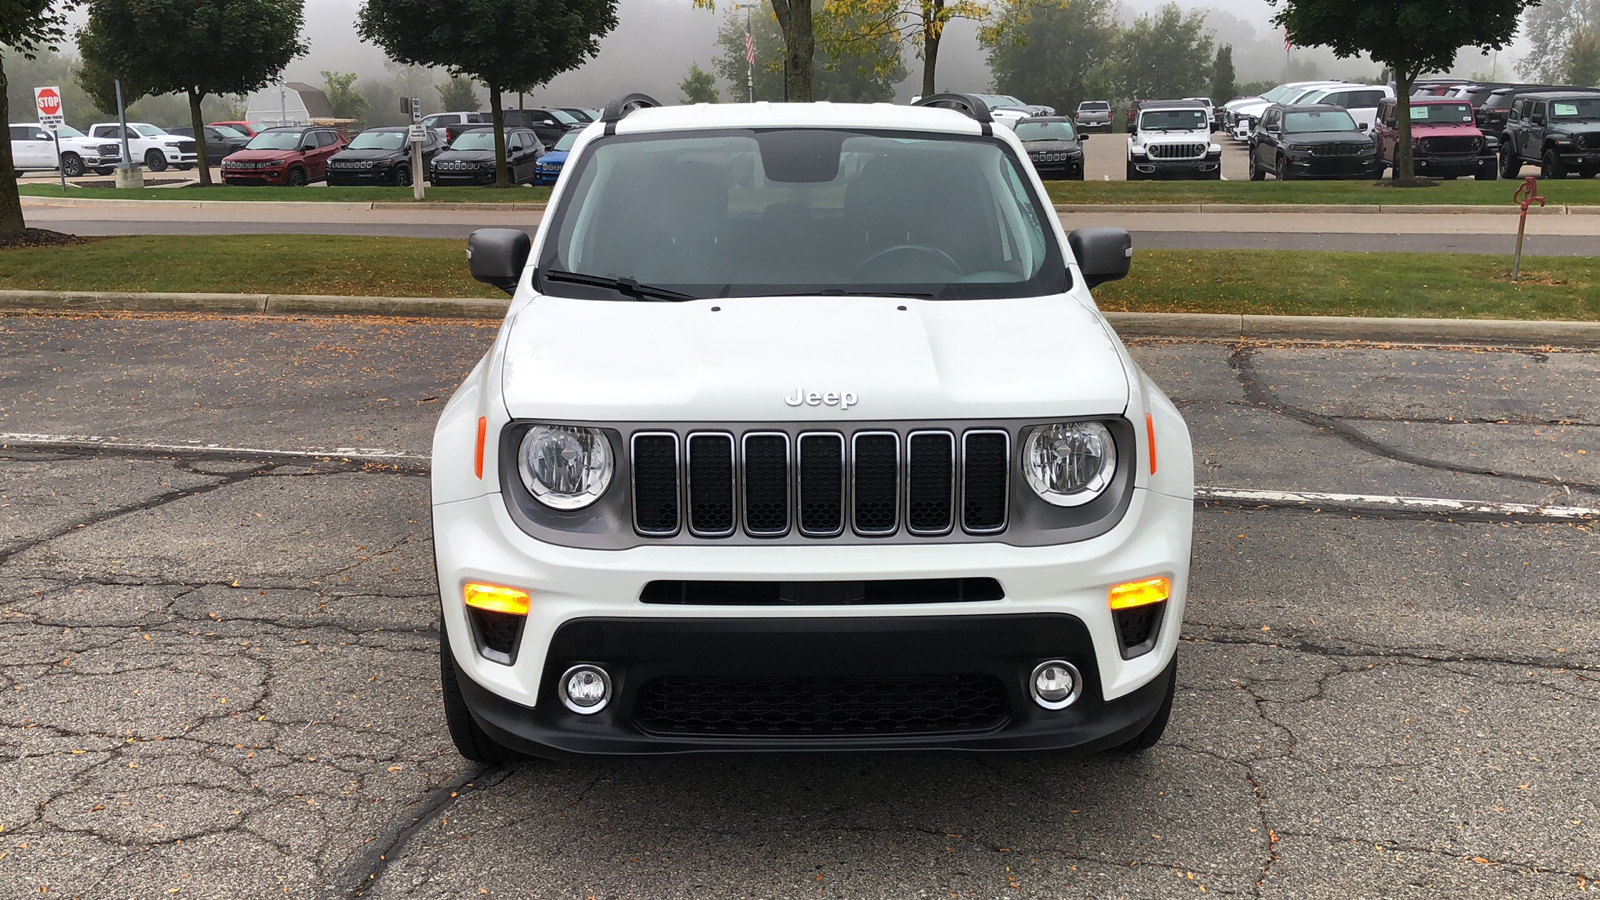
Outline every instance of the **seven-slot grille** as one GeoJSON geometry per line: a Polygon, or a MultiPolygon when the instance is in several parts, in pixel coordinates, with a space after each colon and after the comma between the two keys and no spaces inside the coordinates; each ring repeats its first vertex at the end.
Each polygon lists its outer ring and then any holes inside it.
{"type": "Polygon", "coordinates": [[[1591,132],[1577,135],[1575,140],[1577,148],[1585,150],[1600,150],[1600,132],[1591,132]]]}
{"type": "Polygon", "coordinates": [[[1156,143],[1147,145],[1146,150],[1149,157],[1155,159],[1192,159],[1204,156],[1208,148],[1206,144],[1200,143],[1156,143]]]}
{"type": "Polygon", "coordinates": [[[728,537],[741,530],[750,537],[782,537],[794,531],[811,538],[839,537],[848,531],[863,537],[887,537],[903,531],[914,536],[941,536],[960,528],[968,534],[996,534],[1005,530],[1008,513],[1010,434],[1000,429],[894,431],[870,429],[847,434],[831,431],[801,432],[797,437],[781,431],[751,431],[740,434],[712,430],[687,432],[639,431],[630,438],[635,530],[644,537],[669,538],[685,530],[696,538],[728,537]]]}
{"type": "Polygon", "coordinates": [[[1424,139],[1423,144],[1425,150],[1430,153],[1440,155],[1477,153],[1481,149],[1482,139],[1477,137],[1465,136],[1444,136],[1424,139]]]}

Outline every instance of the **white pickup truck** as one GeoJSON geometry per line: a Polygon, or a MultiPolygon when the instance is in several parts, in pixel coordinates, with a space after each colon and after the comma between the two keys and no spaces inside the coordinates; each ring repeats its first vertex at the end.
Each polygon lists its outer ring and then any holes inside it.
{"type": "MultiPolygon", "coordinates": [[[[151,172],[161,172],[170,166],[182,170],[193,168],[197,160],[196,144],[192,137],[173,135],[154,125],[130,122],[126,125],[130,159],[144,164],[151,172]]],[[[90,134],[93,138],[114,141],[120,145],[121,127],[116,123],[99,123],[91,126],[90,134]]]]}
{"type": "Polygon", "coordinates": [[[30,171],[53,171],[59,168],[69,177],[79,177],[92,170],[102,175],[110,175],[120,160],[120,145],[115,141],[90,139],[72,127],[62,125],[56,138],[36,123],[12,123],[9,127],[14,170],[19,173],[30,171]],[[57,136],[59,139],[59,159],[57,150],[57,136]]]}

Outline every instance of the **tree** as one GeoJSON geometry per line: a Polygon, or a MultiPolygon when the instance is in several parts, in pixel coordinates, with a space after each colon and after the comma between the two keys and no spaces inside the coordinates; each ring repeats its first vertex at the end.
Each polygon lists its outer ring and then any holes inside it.
{"type": "Polygon", "coordinates": [[[448,81],[435,86],[445,111],[478,111],[481,107],[481,103],[472,80],[458,75],[450,77],[448,81]]]}
{"type": "Polygon", "coordinates": [[[321,73],[325,83],[325,92],[333,109],[336,118],[356,120],[362,120],[371,106],[368,100],[353,87],[357,77],[356,73],[341,73],[324,70],[321,73]]]}
{"type": "Polygon", "coordinates": [[[679,85],[683,93],[684,104],[705,103],[718,103],[719,99],[714,75],[700,68],[696,62],[691,67],[688,73],[679,85]]]}
{"type": "Polygon", "coordinates": [[[1219,106],[1234,98],[1237,90],[1231,45],[1224,45],[1217,50],[1211,82],[1211,95],[1214,105],[1219,106]]]}
{"type": "Polygon", "coordinates": [[[1101,68],[1119,31],[1112,17],[1112,0],[1075,0],[1066,6],[1033,7],[1022,3],[1011,3],[998,13],[994,27],[981,34],[996,90],[1064,111],[1075,109],[1082,100],[1112,100],[1112,87],[1101,68]]]}
{"type": "Polygon", "coordinates": [[[1592,26],[1585,26],[1574,32],[1564,59],[1564,75],[1567,84],[1588,86],[1600,84],[1600,27],[1592,26]]]}
{"type": "Polygon", "coordinates": [[[1213,35],[1204,25],[1205,13],[1198,10],[1185,14],[1177,4],[1169,2],[1153,14],[1140,15],[1117,39],[1114,54],[1120,73],[1122,98],[1127,99],[1171,99],[1201,95],[1209,84],[1213,58],[1212,53],[1213,35]]]}
{"type": "MultiPolygon", "coordinates": [[[[72,71],[73,79],[97,108],[109,111],[117,110],[117,97],[115,76],[99,62],[100,55],[93,51],[99,36],[86,28],[77,35],[80,52],[84,54],[72,71]]],[[[129,85],[123,85],[123,106],[130,106],[144,95],[129,85]]]]}
{"type": "MultiPolygon", "coordinates": [[[[5,0],[0,5],[0,47],[11,48],[30,60],[41,49],[55,50],[54,45],[65,36],[64,7],[58,7],[53,0],[5,0]]],[[[0,142],[0,243],[23,234],[26,227],[16,183],[14,162],[9,141],[0,142]]],[[[2,63],[0,63],[0,122],[10,123],[9,83],[2,63]]]]}
{"type": "Polygon", "coordinates": [[[1273,18],[1302,46],[1329,46],[1340,59],[1364,53],[1392,70],[1396,87],[1398,131],[1393,175],[1398,183],[1415,184],[1413,161],[1409,101],[1416,78],[1423,72],[1449,69],[1461,47],[1472,46],[1482,50],[1501,50],[1514,38],[1522,11],[1534,0],[1476,0],[1458,14],[1439,16],[1437,0],[1270,0],[1284,7],[1273,18]]]}
{"type": "MultiPolygon", "coordinates": [[[[818,24],[817,51],[821,63],[813,68],[812,99],[835,102],[882,102],[894,100],[895,88],[906,76],[898,42],[885,32],[879,32],[876,43],[865,43],[858,34],[841,39],[834,30],[840,20],[819,14],[814,21],[818,24]]],[[[784,88],[784,57],[781,31],[771,11],[761,10],[752,15],[751,24],[757,58],[753,73],[756,99],[781,100],[784,88]]],[[[748,64],[745,55],[745,22],[741,15],[729,14],[718,31],[717,42],[720,52],[713,65],[719,75],[735,86],[734,95],[743,96],[748,64]]]]}
{"type": "Polygon", "coordinates": [[[1547,83],[1554,83],[1564,80],[1567,54],[1570,50],[1574,35],[1585,26],[1600,26],[1600,0],[1544,0],[1527,10],[1523,33],[1530,51],[1519,61],[1517,68],[1524,77],[1547,83]]]}
{"type": "MultiPolygon", "coordinates": [[[[187,98],[194,135],[204,137],[202,102],[209,94],[246,94],[270,84],[290,61],[308,50],[298,37],[304,21],[303,0],[89,0],[87,32],[93,39],[80,47],[88,61],[121,79],[125,87],[150,95],[182,94],[187,98]]],[[[205,140],[197,140],[197,162],[202,186],[211,184],[205,140]]]]}
{"type": "MultiPolygon", "coordinates": [[[[810,102],[813,98],[814,62],[816,47],[815,13],[812,0],[768,0],[773,18],[777,22],[781,35],[784,99],[794,102],[810,102]]],[[[715,11],[715,0],[692,0],[694,8],[715,11]]]]}
{"type": "Polygon", "coordinates": [[[358,14],[357,29],[359,36],[382,47],[392,59],[405,64],[443,66],[453,75],[470,77],[488,86],[496,153],[496,185],[507,185],[502,94],[530,90],[592,58],[599,50],[599,38],[616,27],[616,0],[456,0],[447,4],[432,0],[365,0],[358,14]]]}

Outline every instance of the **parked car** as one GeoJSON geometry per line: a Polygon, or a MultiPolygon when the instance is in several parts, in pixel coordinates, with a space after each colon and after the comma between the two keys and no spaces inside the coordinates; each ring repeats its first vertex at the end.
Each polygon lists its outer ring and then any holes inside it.
{"type": "Polygon", "coordinates": [[[1079,130],[1097,129],[1112,130],[1112,111],[1109,102],[1103,100],[1081,101],[1074,115],[1074,123],[1079,130]]]}
{"type": "Polygon", "coordinates": [[[1519,96],[1511,107],[1500,144],[1503,173],[1509,178],[1519,177],[1522,166],[1528,164],[1540,165],[1542,177],[1560,179],[1574,172],[1587,179],[1600,173],[1600,91],[1576,92],[1534,92],[1519,96]]]}
{"type": "Polygon", "coordinates": [[[267,129],[258,133],[243,149],[222,160],[223,178],[227,185],[277,185],[300,186],[327,178],[329,160],[346,146],[346,140],[333,128],[319,126],[286,126],[267,129]]]}
{"type": "MultiPolygon", "coordinates": [[[[1435,176],[1448,179],[1471,175],[1478,180],[1496,180],[1498,172],[1498,139],[1479,130],[1472,105],[1463,101],[1440,97],[1410,100],[1411,139],[1414,173],[1420,176],[1435,176]]],[[[1377,110],[1374,136],[1377,142],[1380,167],[1394,168],[1399,137],[1398,101],[1392,98],[1381,101],[1377,110]]]]}
{"type": "Polygon", "coordinates": [[[518,127],[532,129],[545,147],[554,145],[566,132],[580,129],[586,124],[571,114],[559,109],[546,108],[504,110],[503,121],[507,127],[518,127]]]}
{"type": "Polygon", "coordinates": [[[1265,110],[1250,143],[1249,179],[1261,182],[1269,172],[1281,180],[1309,178],[1339,179],[1376,178],[1381,172],[1374,137],[1360,127],[1348,111],[1329,105],[1274,105],[1265,110]]]}
{"type": "MultiPolygon", "coordinates": [[[[342,150],[328,161],[328,182],[331,186],[380,184],[393,185],[411,185],[413,176],[412,167],[413,156],[406,126],[387,126],[367,129],[359,134],[342,150]]],[[[431,163],[445,145],[435,130],[428,129],[422,145],[422,172],[425,176],[431,163]]]]}
{"type": "Polygon", "coordinates": [[[561,137],[537,162],[534,185],[552,185],[557,181],[572,148],[581,132],[571,131],[561,137]]]}
{"type": "MultiPolygon", "coordinates": [[[[181,170],[193,169],[197,159],[195,139],[171,134],[152,124],[129,122],[126,129],[130,161],[141,162],[152,172],[164,172],[169,166],[181,170]]],[[[97,123],[91,126],[89,134],[94,139],[118,143],[119,147],[125,130],[118,124],[114,123],[97,123]]]]}
{"type": "Polygon", "coordinates": [[[208,123],[208,124],[215,127],[228,127],[247,136],[252,137],[269,126],[258,122],[240,121],[225,121],[208,123]]]}
{"type": "MultiPolygon", "coordinates": [[[[1014,129],[1036,171],[1042,180],[1084,180],[1084,153],[1082,142],[1090,137],[1087,132],[1080,132],[1073,121],[1065,117],[1031,117],[1018,122],[1014,129]]],[[[1106,111],[1109,118],[1109,107],[1106,111]]]]}
{"type": "Polygon", "coordinates": [[[1211,122],[1207,104],[1192,100],[1142,101],[1135,124],[1127,139],[1126,178],[1131,181],[1153,178],[1179,178],[1221,180],[1221,147],[1210,140],[1211,122]]]}
{"type": "MultiPolygon", "coordinates": [[[[227,156],[245,147],[252,138],[228,126],[209,126],[204,126],[206,155],[209,165],[216,165],[227,156]]],[[[193,127],[174,127],[169,133],[184,137],[193,137],[193,127]]]]}
{"type": "Polygon", "coordinates": [[[1205,110],[1208,125],[1213,133],[1216,129],[1215,125],[1215,108],[1212,100],[1207,97],[1190,97],[1185,99],[1202,104],[1205,110]]]}
{"type": "Polygon", "coordinates": [[[1502,146],[1506,143],[1504,137],[1509,112],[1517,98],[1526,94],[1553,91],[1592,93],[1600,93],[1600,88],[1573,86],[1530,84],[1520,84],[1492,91],[1477,109],[1477,113],[1480,127],[1487,133],[1500,135],[1502,146]]]}
{"type": "Polygon", "coordinates": [[[1157,743],[1171,715],[1195,517],[1191,442],[1180,412],[1133,360],[1097,308],[1090,289],[1127,274],[1133,245],[1125,229],[1086,228],[1063,234],[1008,128],[978,141],[974,124],[937,108],[804,104],[671,106],[630,122],[618,100],[601,120],[621,121],[626,141],[586,132],[572,149],[574,163],[602,177],[567,180],[533,241],[522,229],[481,229],[468,240],[471,275],[512,295],[504,327],[442,411],[432,440],[431,516],[440,606],[441,713],[460,754],[492,764],[533,756],[925,751],[1139,752],[1157,743]],[[730,184],[759,166],[783,190],[730,201],[730,184]]]}
{"type": "Polygon", "coordinates": [[[1345,82],[1336,81],[1307,81],[1280,85],[1255,98],[1230,101],[1226,106],[1230,111],[1225,117],[1225,129],[1236,141],[1247,142],[1255,130],[1261,116],[1267,108],[1274,104],[1285,103],[1315,88],[1335,87],[1345,82]]]}
{"type": "Polygon", "coordinates": [[[463,132],[473,125],[492,124],[492,114],[484,112],[457,111],[431,114],[422,118],[420,123],[426,127],[440,132],[442,140],[447,144],[453,141],[463,132]]]}
{"type": "Polygon", "coordinates": [[[1331,105],[1346,109],[1357,123],[1369,130],[1375,126],[1379,104],[1387,99],[1391,100],[1395,98],[1393,87],[1350,84],[1344,84],[1333,87],[1314,89],[1293,102],[1293,105],[1331,105]]]}
{"type": "Polygon", "coordinates": [[[598,118],[598,111],[585,108],[567,107],[556,108],[571,116],[581,124],[587,124],[594,121],[598,118]]]}
{"type": "Polygon", "coordinates": [[[110,175],[121,160],[121,150],[118,142],[90,138],[70,126],[61,125],[56,136],[35,123],[11,123],[9,127],[14,170],[18,173],[61,169],[66,177],[79,177],[92,170],[101,175],[110,175]],[[57,138],[60,142],[60,156],[57,156],[57,138]]]}
{"type": "MultiPolygon", "coordinates": [[[[436,155],[430,168],[429,180],[436,185],[463,184],[490,184],[495,181],[496,167],[495,137],[493,126],[474,126],[465,131],[446,148],[436,155]]],[[[533,183],[537,176],[537,162],[544,154],[543,146],[532,129],[508,126],[504,131],[507,172],[509,180],[514,184],[533,183]]]]}

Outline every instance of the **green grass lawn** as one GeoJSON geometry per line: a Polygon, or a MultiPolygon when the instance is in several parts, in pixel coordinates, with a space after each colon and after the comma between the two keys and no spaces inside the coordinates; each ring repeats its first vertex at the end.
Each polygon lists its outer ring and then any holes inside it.
{"type": "MultiPolygon", "coordinates": [[[[1372,204],[1406,205],[1423,204],[1513,206],[1511,198],[1520,181],[1479,182],[1468,180],[1446,181],[1433,188],[1386,188],[1369,181],[1280,182],[1273,180],[1262,182],[1234,181],[1046,182],[1051,200],[1058,204],[1372,204]]],[[[1559,181],[1540,180],[1540,192],[1551,205],[1600,205],[1600,179],[1571,178],[1559,181]]]]}
{"type": "MultiPolygon", "coordinates": [[[[64,194],[59,184],[19,184],[19,192],[24,196],[83,198],[87,199],[182,200],[366,202],[413,202],[412,189],[408,187],[385,187],[373,186],[296,188],[277,186],[233,186],[219,185],[206,188],[193,187],[122,190],[111,188],[77,188],[69,185],[64,194]]],[[[425,202],[526,203],[547,202],[551,191],[549,187],[496,188],[473,186],[427,187],[425,202]]]]}
{"type": "MultiPolygon", "coordinates": [[[[1528,257],[1522,284],[1509,283],[1509,257],[1474,255],[1310,252],[1259,250],[1138,250],[1129,279],[1096,288],[1097,301],[1107,310],[1406,317],[1600,320],[1600,257],[1528,257]]],[[[140,236],[97,238],[79,246],[0,250],[0,288],[22,289],[280,293],[415,297],[498,297],[500,292],[469,278],[462,240],[316,235],[245,236],[140,236]]]]}

